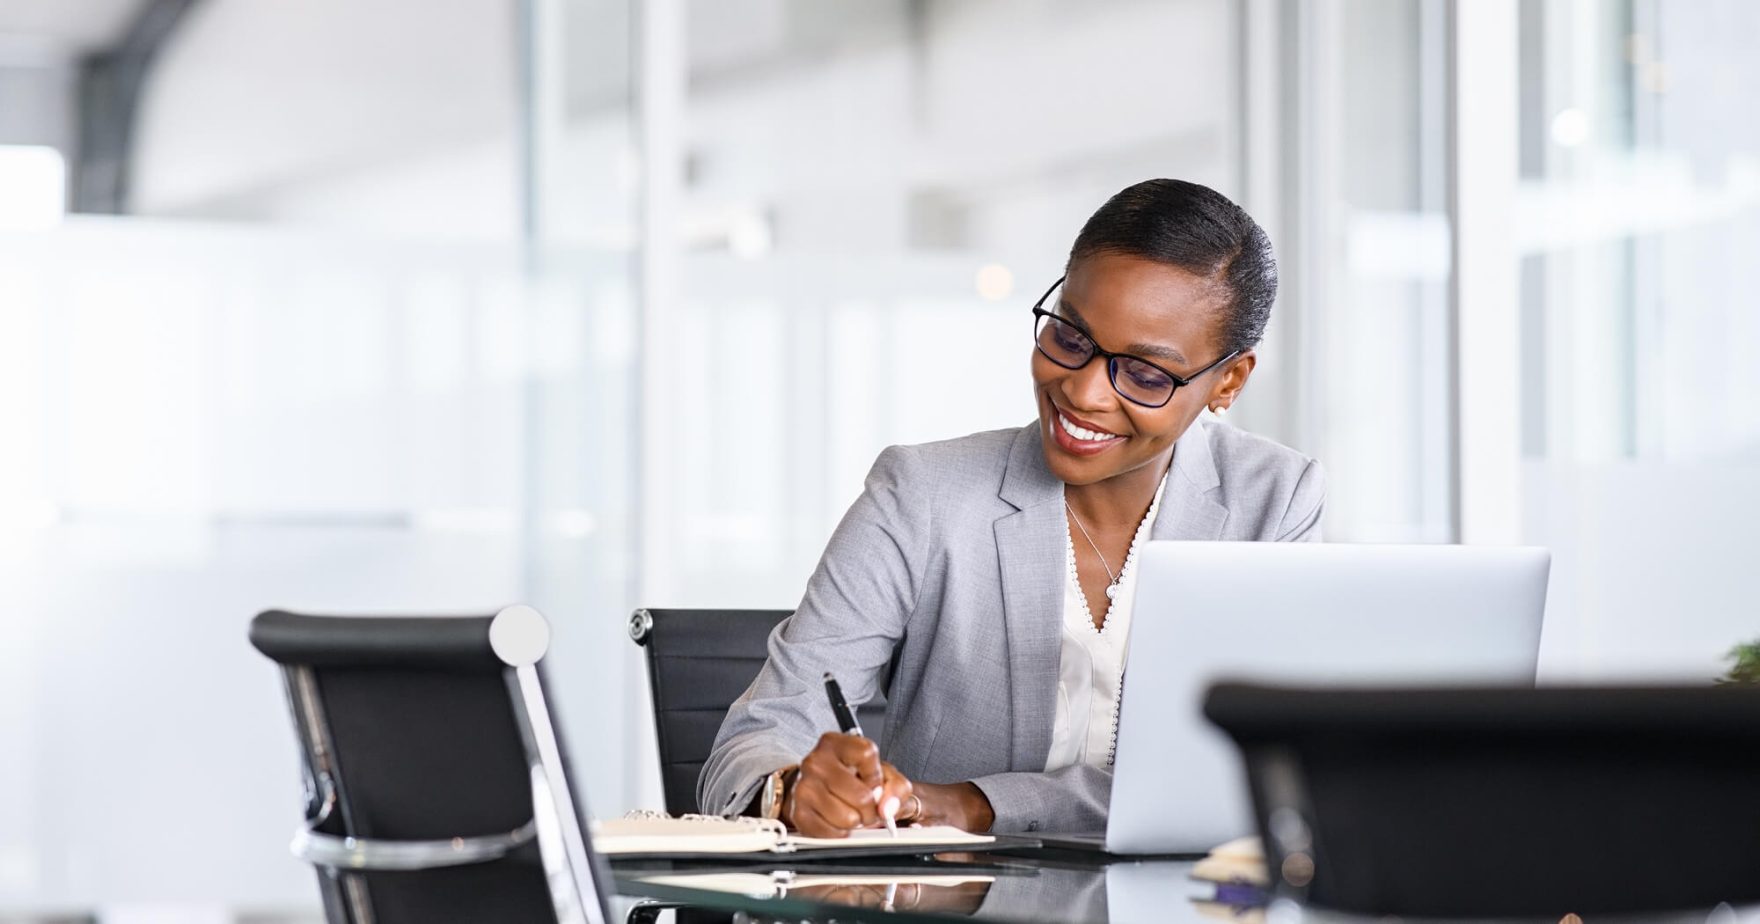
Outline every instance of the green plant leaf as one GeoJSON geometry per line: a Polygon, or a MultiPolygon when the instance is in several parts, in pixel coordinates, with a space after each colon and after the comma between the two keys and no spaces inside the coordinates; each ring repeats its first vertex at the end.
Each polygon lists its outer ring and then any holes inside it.
{"type": "Polygon", "coordinates": [[[1760,684],[1760,640],[1735,645],[1725,658],[1733,661],[1733,665],[1725,676],[1717,682],[1725,684],[1760,684]]]}

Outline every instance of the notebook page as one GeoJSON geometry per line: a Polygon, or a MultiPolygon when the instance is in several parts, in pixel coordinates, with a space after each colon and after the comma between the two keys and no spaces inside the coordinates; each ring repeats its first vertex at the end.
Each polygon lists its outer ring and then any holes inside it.
{"type": "Polygon", "coordinates": [[[592,828],[593,847],[605,856],[629,853],[755,853],[775,850],[786,834],[780,822],[751,818],[729,819],[711,816],[690,815],[674,818],[648,814],[596,822],[592,828]]]}
{"type": "Polygon", "coordinates": [[[895,876],[881,875],[848,875],[757,873],[722,873],[688,874],[640,876],[641,881],[657,884],[766,897],[785,897],[790,890],[824,886],[860,886],[917,885],[947,888],[970,884],[995,882],[993,876],[932,874],[895,876]]]}
{"type": "Polygon", "coordinates": [[[784,849],[793,848],[802,850],[852,848],[887,845],[947,847],[962,847],[987,845],[995,842],[995,838],[987,835],[975,835],[953,826],[911,826],[898,828],[896,839],[887,829],[860,829],[843,838],[814,838],[791,834],[782,841],[784,849]]]}

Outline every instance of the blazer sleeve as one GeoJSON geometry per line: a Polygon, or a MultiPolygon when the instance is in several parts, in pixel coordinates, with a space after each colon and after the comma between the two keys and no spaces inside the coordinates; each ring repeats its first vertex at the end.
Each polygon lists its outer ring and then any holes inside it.
{"type": "Polygon", "coordinates": [[[1290,500],[1277,530],[1276,541],[1322,541],[1321,521],[1326,493],[1326,480],[1324,470],[1316,460],[1308,460],[1292,491],[1290,500]]]}
{"type": "Polygon", "coordinates": [[[769,636],[767,661],[750,687],[730,708],[699,779],[698,796],[702,812],[740,812],[751,802],[767,774],[798,762],[836,722],[824,694],[823,673],[832,670],[853,706],[874,699],[915,606],[924,578],[930,538],[932,481],[923,477],[914,448],[894,446],[881,453],[867,477],[864,491],[836,528],[796,610],[769,636]]]}
{"type": "Polygon", "coordinates": [[[1113,774],[1110,769],[1079,763],[1053,771],[1035,772],[1008,772],[978,777],[972,781],[985,795],[995,815],[992,831],[1000,833],[1048,831],[1069,832],[1100,832],[1106,828],[1113,774]]]}

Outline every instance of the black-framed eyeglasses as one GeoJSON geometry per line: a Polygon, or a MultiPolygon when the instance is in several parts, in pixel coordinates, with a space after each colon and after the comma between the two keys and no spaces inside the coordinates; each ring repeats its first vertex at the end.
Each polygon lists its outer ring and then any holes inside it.
{"type": "Polygon", "coordinates": [[[1034,306],[1035,342],[1038,351],[1052,362],[1066,369],[1080,370],[1097,356],[1106,358],[1109,381],[1120,396],[1140,406],[1156,409],[1167,404],[1177,390],[1240,354],[1239,350],[1232,351],[1190,375],[1182,377],[1141,357],[1107,351],[1098,347],[1090,335],[1043,307],[1044,303],[1064,282],[1066,278],[1061,278],[1045,292],[1034,306]]]}

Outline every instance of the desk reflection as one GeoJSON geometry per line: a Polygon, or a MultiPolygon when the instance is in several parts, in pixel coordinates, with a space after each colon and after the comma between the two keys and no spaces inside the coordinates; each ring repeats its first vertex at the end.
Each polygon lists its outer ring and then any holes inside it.
{"type": "MultiPolygon", "coordinates": [[[[1343,914],[1281,902],[1267,906],[1258,891],[1191,879],[1191,861],[1125,861],[1106,863],[1100,857],[1050,856],[961,855],[958,862],[891,869],[808,862],[794,867],[694,868],[686,863],[651,872],[619,867],[619,893],[689,903],[689,892],[739,897],[709,903],[721,909],[739,908],[742,914],[730,920],[947,921],[971,920],[1017,924],[1137,924],[1141,922],[1200,924],[1229,921],[1251,924],[1420,924],[1419,919],[1343,914]]],[[[1593,916],[1588,924],[1760,924],[1760,909],[1723,908],[1668,914],[1593,916]]],[[[1584,919],[1563,913],[1522,919],[1451,919],[1449,924],[1585,924],[1584,919]]]]}
{"type": "MultiPolygon", "coordinates": [[[[751,911],[762,911],[764,901],[805,901],[837,908],[896,914],[907,918],[960,919],[1038,924],[1130,921],[1211,922],[1217,920],[1262,921],[1260,908],[1217,902],[1218,886],[1189,879],[1191,861],[1097,864],[1093,858],[1056,859],[961,855],[957,861],[906,871],[810,864],[792,868],[680,869],[652,873],[620,870],[624,894],[640,894],[644,886],[717,892],[752,899],[751,911]]],[[[677,899],[672,892],[653,890],[659,897],[677,899]]]]}

